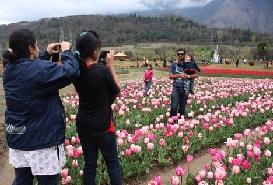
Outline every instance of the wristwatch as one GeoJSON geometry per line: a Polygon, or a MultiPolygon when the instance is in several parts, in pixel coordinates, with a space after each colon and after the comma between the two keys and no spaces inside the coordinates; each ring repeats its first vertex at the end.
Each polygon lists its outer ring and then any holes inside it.
{"type": "Polygon", "coordinates": [[[192,76],[188,75],[188,79],[189,78],[192,76]]]}

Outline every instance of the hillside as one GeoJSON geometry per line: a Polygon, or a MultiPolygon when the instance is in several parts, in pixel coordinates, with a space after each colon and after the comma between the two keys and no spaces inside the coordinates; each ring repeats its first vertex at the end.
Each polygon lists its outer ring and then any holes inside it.
{"type": "Polygon", "coordinates": [[[255,35],[255,41],[259,42],[265,38],[268,42],[273,41],[273,34],[264,35],[260,33],[254,33],[249,30],[233,29],[220,30],[216,28],[208,28],[205,26],[179,16],[173,15],[158,17],[146,17],[138,16],[135,14],[130,14],[128,15],[109,15],[105,16],[101,15],[87,15],[71,16],[56,18],[47,18],[31,22],[26,22],[14,23],[7,25],[0,25],[0,43],[3,48],[7,47],[7,43],[9,35],[13,30],[20,28],[27,28],[35,31],[38,37],[40,49],[45,49],[45,46],[50,42],[59,42],[60,38],[60,30],[63,29],[64,36],[64,40],[70,40],[69,35],[69,31],[71,28],[71,40],[75,40],[76,36],[84,29],[92,29],[98,32],[102,40],[103,45],[112,46],[117,46],[126,44],[130,44],[158,42],[186,43],[204,44],[208,44],[216,41],[221,40],[221,43],[233,44],[235,41],[245,43],[253,41],[253,35],[255,35]],[[217,37],[221,35],[221,39],[217,37]],[[214,36],[212,41],[212,35],[214,36]]]}

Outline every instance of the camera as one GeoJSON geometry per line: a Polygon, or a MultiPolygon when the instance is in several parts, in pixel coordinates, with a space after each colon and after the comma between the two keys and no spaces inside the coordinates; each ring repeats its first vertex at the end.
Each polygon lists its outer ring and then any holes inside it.
{"type": "Polygon", "coordinates": [[[59,60],[59,54],[61,51],[61,45],[59,44],[55,46],[54,49],[56,51],[57,51],[59,52],[53,55],[52,56],[52,62],[58,62],[59,60]]]}
{"type": "Polygon", "coordinates": [[[107,63],[106,59],[107,53],[111,52],[109,50],[107,51],[101,51],[99,58],[97,63],[100,63],[104,65],[107,65],[107,63]]]}
{"type": "Polygon", "coordinates": [[[61,50],[61,45],[59,44],[55,46],[54,49],[54,50],[59,52],[60,54],[61,50]]]}

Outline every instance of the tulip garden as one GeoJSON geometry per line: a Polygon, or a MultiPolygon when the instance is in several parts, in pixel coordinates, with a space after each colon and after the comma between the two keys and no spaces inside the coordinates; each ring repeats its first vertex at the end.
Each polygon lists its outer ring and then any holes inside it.
{"type": "MultiPolygon", "coordinates": [[[[169,119],[170,103],[170,98],[172,87],[172,81],[167,78],[153,79],[153,84],[147,96],[143,96],[143,80],[139,79],[121,81],[122,87],[122,96],[117,99],[112,106],[116,123],[117,144],[121,163],[123,180],[125,184],[139,184],[129,179],[135,179],[149,173],[153,169],[172,165],[176,167],[169,179],[163,181],[159,173],[146,184],[153,185],[180,185],[185,184],[192,185],[215,184],[220,185],[273,184],[273,159],[271,155],[273,148],[271,141],[273,137],[273,80],[269,78],[260,79],[234,78],[219,78],[202,76],[195,80],[195,94],[189,97],[187,108],[187,113],[185,117],[178,115],[169,119]],[[191,164],[194,160],[194,153],[204,149],[208,151],[211,158],[200,172],[188,173],[191,164]],[[214,146],[225,143],[227,150],[217,150],[214,146]],[[177,162],[183,159],[188,162],[186,166],[182,166],[177,162]]],[[[79,139],[75,130],[75,121],[78,105],[78,96],[75,92],[61,98],[66,108],[67,118],[67,128],[65,145],[67,158],[67,162],[61,173],[60,184],[66,184],[77,185],[82,184],[83,168],[83,153],[79,139]]],[[[98,184],[109,184],[107,171],[101,154],[98,161],[97,180],[98,184]]]]}

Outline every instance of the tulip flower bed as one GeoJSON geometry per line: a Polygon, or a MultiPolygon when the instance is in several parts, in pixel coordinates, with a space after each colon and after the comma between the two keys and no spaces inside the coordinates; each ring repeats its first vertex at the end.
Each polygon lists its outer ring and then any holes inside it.
{"type": "Polygon", "coordinates": [[[207,67],[202,67],[202,75],[208,75],[212,76],[214,75],[219,76],[219,74],[226,75],[233,75],[233,77],[247,77],[258,78],[262,76],[262,77],[266,77],[271,78],[273,77],[273,72],[269,71],[260,71],[262,70],[257,71],[253,70],[235,69],[217,69],[209,66],[207,67]]]}
{"type": "MultiPolygon", "coordinates": [[[[198,76],[215,77],[223,77],[242,78],[273,78],[273,71],[263,70],[253,70],[234,68],[219,68],[219,65],[208,65],[204,66],[200,66],[202,72],[198,74],[200,75],[198,76]]],[[[169,67],[160,68],[157,70],[165,71],[169,71],[169,67]]]]}
{"type": "MultiPolygon", "coordinates": [[[[244,146],[236,147],[232,145],[232,148],[222,156],[217,153],[224,153],[215,151],[217,157],[212,156],[214,163],[210,164],[210,168],[205,170],[201,175],[191,174],[186,177],[188,184],[214,183],[217,179],[218,184],[222,184],[221,180],[227,184],[235,184],[233,178],[237,179],[242,184],[247,184],[246,178],[251,178],[252,182],[263,179],[269,178],[269,174],[264,173],[271,164],[268,157],[263,155],[250,157],[247,156],[247,151],[245,146],[250,145],[260,148],[261,153],[272,148],[261,143],[259,147],[250,142],[260,140],[267,136],[270,140],[273,136],[270,132],[273,124],[270,120],[273,116],[273,103],[272,99],[273,93],[273,81],[269,79],[259,79],[255,80],[243,79],[221,79],[206,77],[199,77],[195,82],[195,95],[190,95],[187,108],[187,116],[169,118],[170,104],[170,98],[172,87],[172,81],[166,78],[158,79],[154,79],[152,87],[149,92],[149,96],[143,96],[142,79],[130,80],[122,82],[122,97],[118,98],[112,106],[116,123],[116,129],[118,148],[122,169],[122,175],[125,182],[133,183],[129,178],[137,178],[149,172],[152,168],[169,165],[174,165],[182,159],[187,159],[190,163],[193,159],[192,154],[202,149],[224,142],[235,134],[242,132],[247,128],[251,129],[267,123],[267,127],[261,127],[260,135],[254,134],[257,137],[249,137],[245,142],[244,146]],[[238,158],[237,153],[241,155],[241,163],[230,163],[229,157],[238,158]],[[241,164],[244,160],[251,164],[251,170],[244,169],[241,164]],[[220,169],[223,170],[225,164],[225,174],[219,178],[215,176],[220,169]],[[259,156],[261,161],[268,160],[267,163],[258,164],[258,162],[254,163],[259,156]],[[256,170],[263,172],[256,176],[250,175],[256,170]],[[231,172],[236,164],[236,174],[231,172]],[[261,135],[261,130],[264,134],[261,135]]],[[[67,162],[62,172],[62,179],[59,184],[82,184],[83,166],[83,154],[79,140],[75,131],[75,121],[78,103],[78,97],[76,93],[72,93],[71,96],[63,97],[63,103],[66,107],[67,117],[66,148],[67,162]]],[[[98,161],[97,178],[97,182],[103,184],[107,184],[109,179],[107,173],[106,166],[101,156],[98,161]]],[[[168,182],[161,182],[160,174],[149,183],[159,185],[168,182]]],[[[169,184],[179,184],[180,181],[178,176],[170,177],[169,184]]],[[[179,167],[177,174],[183,176],[183,167],[179,167]]],[[[254,149],[250,150],[254,154],[254,149]]],[[[238,140],[242,138],[235,137],[238,140]]]]}

